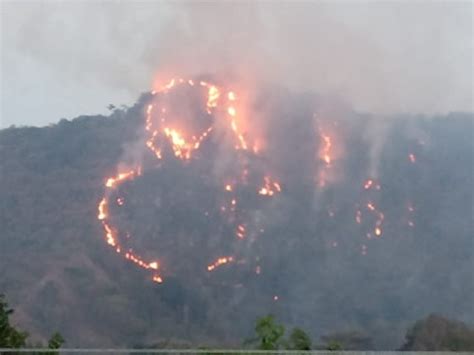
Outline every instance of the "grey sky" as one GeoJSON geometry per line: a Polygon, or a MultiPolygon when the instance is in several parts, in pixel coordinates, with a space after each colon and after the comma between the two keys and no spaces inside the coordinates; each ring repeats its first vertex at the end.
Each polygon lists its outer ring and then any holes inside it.
{"type": "Polygon", "coordinates": [[[360,110],[385,113],[402,112],[440,113],[457,110],[473,111],[472,95],[473,69],[472,2],[447,1],[343,2],[249,2],[239,1],[223,3],[202,2],[100,1],[3,1],[1,8],[1,126],[18,125],[42,125],[83,114],[105,113],[107,104],[132,104],[140,93],[149,89],[156,79],[174,74],[218,73],[276,82],[294,88],[341,96],[360,110]]]}

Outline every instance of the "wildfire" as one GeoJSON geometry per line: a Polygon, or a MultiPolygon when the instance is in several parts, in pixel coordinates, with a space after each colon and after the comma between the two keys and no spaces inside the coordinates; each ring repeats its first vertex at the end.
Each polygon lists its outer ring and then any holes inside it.
{"type": "MultiPolygon", "coordinates": [[[[188,85],[199,91],[204,91],[205,101],[201,104],[213,122],[218,119],[222,120],[234,137],[236,150],[248,150],[249,145],[242,130],[242,106],[239,102],[239,96],[232,90],[227,91],[220,87],[205,81],[196,82],[191,79],[174,78],[160,88],[152,91],[152,95],[157,98],[145,107],[145,146],[153,153],[157,160],[162,160],[166,151],[165,147],[170,147],[175,158],[183,161],[187,161],[193,158],[194,153],[200,149],[203,142],[213,131],[214,122],[203,131],[191,133],[188,127],[176,123],[173,114],[173,107],[167,107],[167,94],[171,94],[171,90],[188,85]]],[[[131,249],[122,247],[119,232],[109,219],[108,210],[109,199],[113,195],[112,191],[126,181],[132,180],[141,175],[141,168],[137,167],[126,171],[122,171],[117,174],[106,179],[105,185],[106,189],[105,194],[98,204],[98,219],[102,224],[106,243],[127,260],[146,270],[154,271],[152,278],[153,282],[162,283],[164,278],[155,272],[160,268],[159,261],[147,261],[131,249]]],[[[272,196],[282,190],[279,183],[268,176],[264,176],[264,186],[258,189],[259,195],[272,196]]],[[[231,195],[229,207],[221,206],[221,211],[226,214],[237,213],[237,195],[231,195]]],[[[207,267],[208,271],[212,271],[219,266],[235,261],[233,256],[219,258],[207,267]]],[[[235,231],[237,238],[244,239],[248,231],[245,223],[236,224],[235,231]]],[[[248,169],[244,168],[241,173],[242,183],[248,183],[248,169]]],[[[238,179],[231,184],[226,184],[223,190],[229,193],[234,193],[234,184],[238,179]]],[[[252,142],[252,152],[257,153],[261,147],[256,142],[252,142]]],[[[124,205],[124,197],[116,197],[115,202],[120,206],[124,205]]],[[[128,232],[125,237],[130,238],[128,232]]]]}
{"type": "Polygon", "coordinates": [[[265,176],[264,179],[264,186],[261,187],[258,192],[261,195],[268,196],[272,196],[276,193],[281,191],[281,187],[279,183],[275,181],[272,180],[270,176],[265,176]]]}
{"type": "Polygon", "coordinates": [[[236,234],[239,239],[241,239],[245,238],[246,230],[245,226],[243,225],[238,225],[237,227],[236,234]]]}
{"type": "Polygon", "coordinates": [[[161,277],[158,275],[154,275],[152,278],[153,281],[158,283],[162,283],[163,281],[162,277],[161,277]]]}
{"type": "Polygon", "coordinates": [[[203,86],[207,86],[208,88],[208,98],[207,103],[208,113],[212,113],[211,109],[216,107],[217,106],[220,93],[219,89],[215,86],[213,85],[209,85],[203,82],[201,82],[202,87],[203,86]]]}
{"type": "Polygon", "coordinates": [[[123,173],[119,173],[117,176],[108,178],[106,182],[106,187],[111,188],[116,187],[116,185],[126,180],[130,180],[134,178],[136,176],[134,175],[139,175],[137,171],[133,170],[131,170],[123,173]]]}
{"type": "Polygon", "coordinates": [[[374,232],[375,236],[380,237],[382,234],[382,225],[384,221],[385,217],[383,213],[377,209],[374,203],[373,202],[369,202],[368,204],[367,202],[367,209],[375,215],[376,219],[374,230],[374,232]]]}
{"type": "Polygon", "coordinates": [[[331,155],[332,141],[330,136],[323,133],[321,133],[321,136],[323,143],[320,154],[321,159],[327,164],[325,165],[330,165],[332,160],[331,155]]]}
{"type": "Polygon", "coordinates": [[[221,257],[219,258],[211,264],[210,264],[207,266],[207,270],[210,272],[214,270],[220,266],[234,261],[234,258],[231,256],[227,256],[229,257],[221,257]]]}
{"type": "MultiPolygon", "coordinates": [[[[358,203],[357,206],[355,220],[357,224],[362,224],[363,217],[364,211],[374,217],[368,218],[371,220],[376,219],[372,228],[372,233],[369,232],[365,235],[370,239],[374,234],[376,238],[377,237],[381,237],[383,233],[383,225],[385,218],[385,216],[383,212],[379,210],[375,203],[371,198],[364,204],[366,205],[362,204],[362,208],[358,203]]],[[[381,190],[381,186],[376,180],[368,178],[362,185],[364,191],[372,194],[376,192],[381,190]]],[[[363,256],[366,252],[366,249],[363,249],[363,256]]],[[[367,216],[363,219],[367,220],[367,216]]]]}
{"type": "Polygon", "coordinates": [[[340,141],[336,139],[336,134],[335,127],[337,127],[337,122],[325,123],[318,121],[316,130],[319,140],[317,155],[317,159],[322,163],[317,165],[317,183],[320,188],[327,186],[327,182],[333,181],[336,177],[335,162],[342,152],[342,146],[340,141]]]}
{"type": "MultiPolygon", "coordinates": [[[[231,233],[238,240],[249,240],[263,231],[262,226],[245,218],[245,212],[241,214],[245,201],[240,197],[241,186],[253,184],[258,181],[260,185],[252,185],[252,192],[263,201],[282,192],[282,184],[267,171],[256,174],[251,171],[248,157],[265,151],[267,142],[259,136],[257,140],[248,129],[245,111],[245,92],[238,92],[204,81],[195,81],[191,79],[174,78],[153,93],[152,101],[144,107],[144,144],[162,166],[169,158],[184,166],[207,150],[201,148],[206,146],[205,141],[210,141],[225,131],[225,137],[230,137],[230,149],[234,148],[241,168],[217,183],[225,197],[218,206],[219,215],[224,216],[229,224],[231,233]],[[173,104],[175,90],[184,87],[196,92],[199,99],[199,120],[189,125],[183,123],[173,104]]],[[[164,283],[162,260],[158,260],[145,258],[121,243],[131,237],[118,229],[109,215],[109,206],[124,206],[125,198],[117,197],[118,187],[126,181],[130,181],[141,175],[141,166],[137,165],[127,171],[122,169],[115,175],[106,178],[104,196],[99,200],[97,217],[101,224],[105,241],[115,252],[128,261],[149,272],[152,280],[157,283],[164,283]]],[[[319,137],[318,150],[312,153],[317,162],[319,186],[325,186],[334,176],[340,156],[344,147],[337,126],[323,126],[321,121],[315,130],[313,125],[312,134],[319,137]]],[[[361,189],[362,201],[358,201],[355,216],[355,222],[365,229],[364,234],[369,238],[382,236],[385,216],[378,205],[379,200],[374,195],[382,188],[377,179],[369,178],[355,188],[361,189]]],[[[221,266],[240,260],[238,256],[222,256],[207,265],[207,270],[210,272],[221,266]]],[[[329,218],[336,219],[342,212],[333,206],[327,210],[329,218]]],[[[261,266],[253,264],[255,274],[261,274],[261,266]]],[[[407,156],[410,162],[415,163],[417,158],[411,153],[407,156]]],[[[410,204],[408,211],[411,217],[414,210],[410,204]]],[[[212,210],[206,210],[205,216],[213,215],[212,210]]],[[[338,241],[333,241],[332,247],[338,247],[338,241]]],[[[413,227],[414,223],[409,217],[408,224],[413,227]]],[[[362,249],[363,256],[367,251],[365,244],[362,249]]],[[[274,300],[279,300],[276,294],[274,300]]],[[[201,268],[206,266],[207,261],[201,268]]]]}
{"type": "Polygon", "coordinates": [[[381,188],[381,185],[374,180],[372,179],[367,179],[364,184],[364,189],[367,190],[373,189],[378,190],[382,189],[381,188]]]}
{"type": "Polygon", "coordinates": [[[107,216],[106,210],[107,206],[107,202],[105,198],[103,198],[100,202],[98,208],[99,212],[98,217],[99,220],[104,220],[107,216]]]}

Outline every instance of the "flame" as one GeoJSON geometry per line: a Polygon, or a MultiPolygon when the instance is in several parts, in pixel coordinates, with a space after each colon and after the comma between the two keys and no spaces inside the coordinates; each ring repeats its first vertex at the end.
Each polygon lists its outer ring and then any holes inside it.
{"type": "Polygon", "coordinates": [[[408,156],[411,163],[416,163],[416,156],[412,153],[410,153],[409,156],[408,156]]]}
{"type": "Polygon", "coordinates": [[[210,272],[214,270],[220,266],[234,261],[234,258],[231,256],[227,256],[229,257],[221,257],[219,258],[211,264],[210,264],[207,266],[207,270],[210,272]]]}
{"type": "Polygon", "coordinates": [[[277,181],[273,181],[271,177],[265,175],[264,180],[264,186],[261,187],[258,192],[261,195],[268,196],[272,196],[276,193],[282,192],[281,191],[281,186],[277,181]]]}
{"type": "Polygon", "coordinates": [[[113,247],[117,246],[117,243],[114,234],[112,230],[106,222],[103,222],[103,226],[105,230],[106,234],[106,243],[113,247]]]}
{"type": "Polygon", "coordinates": [[[107,209],[107,202],[105,198],[103,198],[100,202],[98,208],[99,212],[98,217],[99,220],[104,220],[106,217],[107,219],[106,207],[107,209]]]}
{"type": "Polygon", "coordinates": [[[241,239],[245,238],[246,233],[246,229],[244,225],[241,224],[237,226],[236,234],[239,239],[241,239]]]}
{"type": "Polygon", "coordinates": [[[332,141],[330,136],[325,134],[321,131],[321,136],[323,143],[320,153],[320,158],[327,164],[325,165],[330,165],[332,160],[331,155],[332,141]]]}
{"type": "Polygon", "coordinates": [[[159,265],[157,261],[153,261],[155,262],[152,262],[148,264],[149,268],[157,270],[159,266],[159,265]]]}
{"type": "MultiPolygon", "coordinates": [[[[378,209],[375,202],[370,198],[365,204],[364,208],[361,209],[359,203],[357,206],[355,220],[357,224],[362,224],[363,210],[365,210],[371,215],[375,217],[375,221],[372,229],[372,233],[368,232],[365,236],[370,240],[375,234],[375,237],[381,237],[383,233],[383,224],[385,219],[385,215],[382,211],[378,209]]],[[[381,185],[376,180],[369,178],[362,184],[364,190],[371,194],[371,195],[375,192],[381,190],[381,185]]],[[[366,249],[364,249],[362,255],[366,255],[366,249]]]]}
{"type": "Polygon", "coordinates": [[[333,182],[337,177],[335,167],[335,161],[340,157],[343,148],[341,142],[335,138],[337,137],[335,127],[337,126],[337,122],[333,122],[327,123],[328,122],[317,121],[317,127],[316,131],[319,137],[319,145],[317,155],[317,159],[323,164],[317,164],[317,185],[321,188],[327,186],[328,182],[333,182]]]}
{"type": "Polygon", "coordinates": [[[370,188],[372,186],[373,182],[373,180],[372,179],[368,179],[365,183],[364,185],[364,189],[366,189],[366,190],[370,188]]]}
{"type": "Polygon", "coordinates": [[[231,127],[233,131],[237,137],[239,142],[239,145],[235,147],[238,149],[248,150],[248,146],[246,141],[243,135],[239,131],[237,124],[236,115],[237,117],[237,111],[235,107],[231,106],[229,106],[227,110],[227,111],[231,118],[231,127]]]}
{"type": "Polygon", "coordinates": [[[363,187],[364,187],[365,190],[368,190],[372,189],[379,190],[381,189],[381,185],[374,180],[372,179],[367,179],[364,183],[363,187]]]}
{"type": "MultiPolygon", "coordinates": [[[[146,112],[146,123],[145,128],[150,134],[146,141],[146,145],[155,155],[158,159],[162,160],[162,146],[165,140],[169,142],[176,157],[182,160],[190,160],[193,152],[199,149],[202,142],[209,134],[212,130],[212,126],[208,128],[200,134],[188,137],[182,129],[167,125],[160,128],[155,126],[158,121],[161,125],[168,121],[168,111],[164,106],[160,109],[156,110],[153,104],[148,104],[146,112]],[[153,116],[154,111],[158,112],[155,119],[153,116]]],[[[207,111],[210,115],[218,105],[219,99],[221,95],[220,89],[216,86],[201,80],[200,86],[207,90],[207,97],[205,105],[207,111]]],[[[171,89],[179,85],[187,85],[194,87],[195,83],[192,79],[187,80],[174,78],[167,84],[154,92],[166,94],[171,89]]]]}
{"type": "Polygon", "coordinates": [[[106,183],[106,187],[111,188],[115,187],[118,184],[126,180],[130,180],[134,178],[136,176],[134,175],[139,175],[137,171],[133,170],[129,170],[131,171],[120,173],[114,177],[111,177],[107,179],[106,183]]]}
{"type": "Polygon", "coordinates": [[[211,109],[216,107],[217,105],[217,100],[219,99],[220,93],[219,89],[216,86],[212,85],[208,85],[208,98],[207,103],[208,113],[212,113],[211,109]]]}
{"type": "Polygon", "coordinates": [[[374,203],[373,202],[369,202],[368,204],[367,202],[367,209],[375,214],[376,218],[375,226],[374,228],[374,232],[375,236],[380,237],[382,234],[382,225],[385,217],[383,213],[377,209],[374,203]]]}
{"type": "Polygon", "coordinates": [[[158,275],[154,275],[152,279],[153,281],[158,283],[162,283],[163,281],[162,277],[158,275]]]}

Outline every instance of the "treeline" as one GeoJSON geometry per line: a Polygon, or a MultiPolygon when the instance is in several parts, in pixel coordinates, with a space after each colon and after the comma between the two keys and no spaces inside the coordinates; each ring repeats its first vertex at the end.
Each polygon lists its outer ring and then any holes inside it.
{"type": "MultiPolygon", "coordinates": [[[[356,331],[335,333],[322,336],[319,343],[313,343],[309,335],[303,330],[297,327],[293,328],[287,337],[285,333],[285,326],[277,322],[271,314],[257,320],[255,328],[256,337],[248,342],[255,345],[258,350],[327,350],[331,351],[344,350],[374,350],[371,336],[356,331]]],[[[432,314],[427,317],[418,321],[407,331],[404,344],[397,350],[406,351],[474,351],[474,329],[462,322],[451,320],[439,315],[432,314]]]]}
{"type": "Polygon", "coordinates": [[[56,353],[53,351],[58,349],[63,345],[65,341],[61,334],[58,332],[53,333],[47,343],[48,344],[38,343],[32,343],[28,342],[29,333],[25,331],[15,327],[10,322],[10,316],[14,313],[13,309],[9,307],[4,295],[0,293],[0,348],[46,348],[52,350],[51,354],[56,353]]]}
{"type": "MultiPolygon", "coordinates": [[[[308,333],[298,327],[294,327],[287,335],[285,326],[277,321],[273,315],[268,315],[257,319],[255,326],[255,336],[242,342],[244,348],[270,351],[275,350],[296,350],[300,351],[319,350],[339,351],[344,350],[373,350],[373,345],[370,336],[357,332],[342,332],[323,336],[318,344],[313,343],[308,333]]],[[[445,318],[441,316],[432,314],[426,318],[418,321],[407,331],[404,344],[397,350],[408,351],[474,351],[474,329],[461,322],[445,318]]],[[[0,348],[46,348],[51,350],[48,354],[53,354],[66,342],[59,332],[55,332],[46,344],[28,342],[28,332],[15,327],[10,322],[10,317],[14,311],[8,304],[4,296],[0,294],[0,348]]]]}

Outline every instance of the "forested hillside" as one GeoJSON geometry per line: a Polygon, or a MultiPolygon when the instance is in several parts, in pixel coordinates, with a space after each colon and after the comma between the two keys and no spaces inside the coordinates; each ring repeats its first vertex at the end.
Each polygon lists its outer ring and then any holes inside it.
{"type": "MultiPolygon", "coordinates": [[[[249,156],[245,161],[251,172],[269,164],[281,186],[281,193],[262,198],[244,187],[236,192],[239,206],[244,206],[249,241],[242,245],[233,240],[234,226],[220,213],[225,195],[215,176],[223,163],[216,142],[204,143],[197,158],[188,163],[167,156],[158,166],[151,152],[142,148],[146,106],[151,97],[145,94],[133,108],[113,111],[110,116],[86,116],[44,127],[11,127],[0,131],[0,289],[16,310],[14,322],[44,338],[59,329],[71,346],[138,346],[162,344],[237,344],[251,333],[256,317],[272,312],[289,325],[300,325],[315,338],[338,331],[357,331],[369,336],[377,349],[391,349],[401,345],[408,325],[434,311],[467,322],[474,322],[472,268],[474,261],[473,194],[473,115],[458,113],[440,117],[393,117],[383,124],[382,143],[374,141],[366,132],[378,126],[377,117],[352,113],[334,119],[341,147],[331,166],[337,168],[337,178],[318,185],[311,166],[324,142],[321,138],[307,139],[312,107],[306,106],[306,97],[295,97],[283,104],[276,98],[270,112],[281,117],[278,128],[270,128],[268,149],[282,160],[249,156]],[[125,197],[125,205],[110,206],[114,223],[134,236],[133,247],[159,259],[164,266],[163,283],[151,282],[150,275],[118,255],[104,240],[104,229],[97,216],[107,177],[112,176],[134,155],[139,155],[144,168],[140,176],[120,187],[112,198],[125,197]],[[210,272],[205,266],[218,256],[236,254],[235,261],[210,272]]],[[[321,173],[325,162],[315,161],[321,173]]]]}

